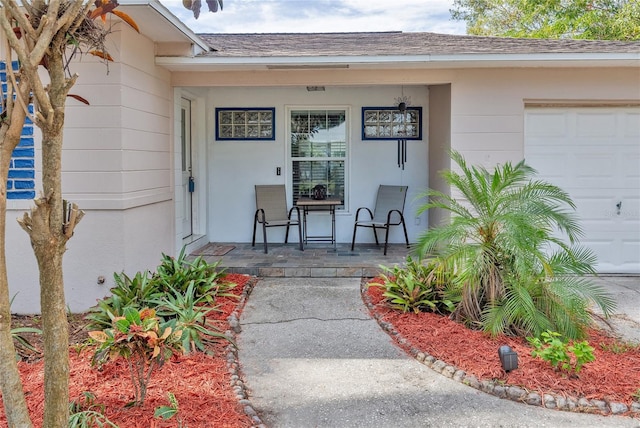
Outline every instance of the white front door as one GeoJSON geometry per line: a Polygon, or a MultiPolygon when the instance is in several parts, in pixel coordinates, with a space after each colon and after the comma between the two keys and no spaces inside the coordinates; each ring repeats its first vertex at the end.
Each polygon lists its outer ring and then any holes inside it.
{"type": "Polygon", "coordinates": [[[577,207],[577,212],[584,235],[580,243],[595,252],[597,259],[596,269],[602,273],[640,273],[640,107],[608,107],[598,108],[569,107],[565,108],[528,108],[525,117],[525,161],[538,170],[540,178],[557,185],[569,193],[577,207]]]}
{"type": "Polygon", "coordinates": [[[191,102],[183,98],[181,104],[181,142],[182,176],[182,191],[183,195],[182,210],[182,224],[183,238],[187,238],[193,235],[193,196],[195,181],[193,176],[192,159],[191,121],[191,102]]]}

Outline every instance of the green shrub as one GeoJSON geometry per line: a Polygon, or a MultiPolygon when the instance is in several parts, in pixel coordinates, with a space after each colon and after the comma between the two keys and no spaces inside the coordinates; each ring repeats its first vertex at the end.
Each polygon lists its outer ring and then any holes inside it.
{"type": "Polygon", "coordinates": [[[186,290],[182,291],[174,288],[170,288],[170,292],[160,299],[150,301],[156,306],[158,315],[168,320],[175,320],[176,328],[182,332],[181,339],[182,346],[185,353],[195,352],[196,350],[205,351],[205,342],[210,338],[223,338],[230,340],[221,332],[208,324],[205,316],[216,308],[210,307],[202,306],[206,296],[197,296],[195,289],[194,282],[190,282],[186,290]]]}
{"type": "Polygon", "coordinates": [[[407,256],[406,266],[402,267],[396,266],[392,268],[380,266],[388,274],[382,274],[383,284],[371,284],[385,288],[383,295],[391,307],[406,312],[412,310],[417,313],[421,311],[450,311],[453,305],[450,301],[443,298],[446,283],[444,274],[434,262],[426,265],[407,256]]]}
{"type": "Polygon", "coordinates": [[[105,409],[104,405],[96,403],[96,398],[93,393],[86,391],[82,394],[84,398],[83,402],[72,401],[69,406],[69,414],[70,414],[68,426],[70,428],[101,428],[105,427],[114,428],[119,428],[115,424],[110,421],[104,414],[105,409]]]}
{"type": "Polygon", "coordinates": [[[211,264],[199,256],[192,261],[187,261],[184,247],[176,259],[163,253],[161,263],[158,267],[154,278],[160,291],[165,292],[170,292],[173,290],[178,290],[184,293],[191,284],[195,292],[195,297],[202,298],[208,303],[213,303],[217,295],[230,295],[226,291],[233,288],[235,285],[222,281],[225,275],[223,270],[218,269],[219,262],[211,264]]]}
{"type": "MultiPolygon", "coordinates": [[[[42,335],[42,331],[40,329],[33,327],[15,327],[10,330],[10,333],[14,342],[14,345],[16,349],[16,357],[18,360],[26,354],[30,352],[40,354],[40,351],[32,345],[29,340],[23,335],[29,333],[38,334],[42,335]]],[[[10,299],[10,306],[12,305],[14,300],[17,295],[17,293],[10,299]]]]}
{"type": "MultiPolygon", "coordinates": [[[[168,391],[167,396],[169,402],[169,406],[161,406],[156,408],[154,412],[154,418],[161,418],[164,420],[172,419],[171,418],[178,414],[179,409],[179,405],[178,401],[173,393],[169,392],[168,391]]],[[[178,427],[182,426],[182,422],[180,419],[178,422],[178,427]]]]}
{"type": "Polygon", "coordinates": [[[536,171],[522,161],[514,165],[507,163],[497,166],[491,171],[481,167],[469,166],[458,152],[451,152],[452,160],[457,163],[459,172],[451,170],[443,172],[443,178],[453,191],[450,195],[430,189],[422,195],[428,200],[417,213],[435,208],[448,211],[451,215],[450,221],[438,227],[427,229],[418,239],[415,250],[419,258],[434,257],[453,275],[449,296],[456,305],[454,317],[473,328],[482,329],[494,335],[503,333],[537,337],[546,330],[554,330],[569,338],[584,338],[585,330],[591,321],[590,304],[594,302],[607,317],[615,308],[615,301],[606,290],[589,281],[587,276],[594,273],[593,265],[596,259],[592,252],[575,244],[582,232],[574,213],[575,205],[567,193],[554,185],[534,178],[536,171]],[[568,242],[558,235],[558,231],[568,238],[568,242]]]}
{"type": "Polygon", "coordinates": [[[134,393],[134,400],[128,405],[142,405],[146,396],[148,382],[154,369],[160,366],[175,353],[182,353],[181,340],[182,332],[175,329],[175,321],[165,322],[155,314],[155,310],[146,308],[139,310],[128,306],[124,310],[124,316],[114,318],[111,328],[89,332],[89,337],[97,345],[92,361],[94,365],[102,365],[109,361],[123,358],[128,362],[134,393]]]}
{"type": "Polygon", "coordinates": [[[89,309],[89,312],[86,318],[89,322],[88,329],[94,329],[107,328],[111,325],[114,318],[123,316],[125,309],[129,307],[139,309],[148,306],[148,301],[161,297],[162,293],[150,272],[147,271],[143,272],[137,272],[132,279],[124,273],[114,273],[115,287],[110,289],[112,295],[99,301],[97,305],[89,309]]]}
{"type": "Polygon", "coordinates": [[[555,369],[559,369],[578,374],[584,364],[595,360],[594,349],[589,345],[587,341],[575,342],[570,344],[562,340],[562,336],[559,333],[551,331],[546,331],[541,334],[540,338],[527,337],[527,340],[534,349],[532,352],[532,357],[538,357],[550,363],[555,369]]]}
{"type": "Polygon", "coordinates": [[[32,352],[40,355],[40,351],[33,345],[29,341],[23,334],[27,333],[42,334],[42,332],[40,329],[32,327],[17,327],[10,330],[14,343],[16,350],[17,356],[18,358],[21,354],[23,357],[25,353],[32,352]]]}
{"type": "MultiPolygon", "coordinates": [[[[137,272],[132,278],[123,273],[114,274],[115,287],[111,288],[111,296],[99,300],[96,306],[90,308],[86,318],[89,322],[88,328],[93,330],[109,328],[114,318],[122,317],[126,308],[141,309],[147,307],[153,307],[165,301],[171,302],[171,298],[166,296],[173,296],[174,304],[179,293],[186,298],[178,305],[197,305],[215,305],[215,299],[219,296],[236,296],[228,291],[234,288],[235,284],[224,281],[224,274],[217,269],[218,263],[210,264],[200,257],[191,262],[186,260],[184,247],[176,259],[162,253],[162,260],[155,273],[146,272],[137,272]]],[[[161,315],[171,318],[175,318],[179,316],[165,305],[161,315]]],[[[183,313],[187,308],[182,308],[183,313]]]]}

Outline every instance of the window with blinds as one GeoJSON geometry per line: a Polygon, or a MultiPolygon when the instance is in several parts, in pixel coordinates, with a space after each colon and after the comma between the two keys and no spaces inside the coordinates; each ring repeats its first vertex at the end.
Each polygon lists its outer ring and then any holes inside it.
{"type": "Polygon", "coordinates": [[[319,184],[327,187],[327,197],[340,199],[343,203],[338,208],[344,208],[346,183],[345,171],[347,148],[346,110],[342,109],[330,110],[307,110],[295,109],[290,112],[290,126],[291,132],[290,147],[292,178],[292,190],[294,203],[301,197],[309,197],[314,186],[319,184]]]}

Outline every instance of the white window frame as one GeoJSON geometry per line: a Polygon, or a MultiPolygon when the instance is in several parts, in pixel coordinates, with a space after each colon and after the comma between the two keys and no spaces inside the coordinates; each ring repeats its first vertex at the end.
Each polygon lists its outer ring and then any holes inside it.
{"type": "Polygon", "coordinates": [[[351,131],[351,108],[347,105],[290,105],[285,107],[286,117],[285,115],[286,127],[286,140],[285,147],[288,175],[287,179],[288,185],[288,195],[293,203],[293,164],[294,160],[324,161],[339,158],[320,158],[316,157],[302,158],[294,158],[291,153],[291,136],[292,132],[291,125],[291,115],[292,111],[298,111],[302,110],[313,111],[325,110],[323,111],[340,110],[344,111],[345,117],[345,157],[342,159],[344,163],[344,204],[336,208],[337,213],[349,212],[350,176],[351,148],[351,142],[352,138],[351,131]]]}

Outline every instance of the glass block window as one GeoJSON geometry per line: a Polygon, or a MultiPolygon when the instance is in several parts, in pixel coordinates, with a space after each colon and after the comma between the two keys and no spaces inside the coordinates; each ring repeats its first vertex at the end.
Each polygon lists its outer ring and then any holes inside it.
{"type": "Polygon", "coordinates": [[[346,179],[345,168],[347,157],[347,139],[346,110],[342,109],[330,110],[314,109],[306,110],[297,109],[290,112],[290,156],[291,160],[293,203],[301,197],[310,197],[312,188],[319,184],[327,187],[327,197],[340,199],[342,203],[338,208],[343,208],[345,203],[346,179]]]}
{"type": "MultiPolygon", "coordinates": [[[[10,163],[10,168],[8,172],[7,191],[7,199],[11,200],[28,199],[34,199],[36,195],[35,188],[35,155],[34,132],[33,124],[28,116],[23,127],[19,145],[13,151],[10,163]]],[[[6,70],[7,64],[4,62],[0,62],[0,79],[2,87],[2,95],[3,99],[7,97],[7,75],[6,70]]],[[[33,105],[28,105],[29,113],[34,113],[33,105]]],[[[18,63],[14,62],[12,66],[15,71],[18,67],[18,63]]],[[[0,103],[0,113],[2,108],[3,103],[0,103]]]]}
{"type": "Polygon", "coordinates": [[[275,108],[216,108],[216,140],[275,140],[275,108]]]}
{"type": "Polygon", "coordinates": [[[396,107],[362,107],[362,140],[395,140],[399,139],[416,140],[422,140],[422,107],[408,107],[404,112],[400,112],[396,107]]]}

